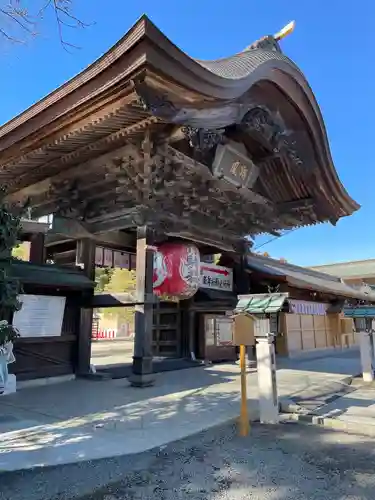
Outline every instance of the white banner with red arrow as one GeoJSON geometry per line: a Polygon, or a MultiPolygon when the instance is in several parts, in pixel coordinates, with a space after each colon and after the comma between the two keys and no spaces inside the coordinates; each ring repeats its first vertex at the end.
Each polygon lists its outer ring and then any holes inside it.
{"type": "Polygon", "coordinates": [[[212,264],[201,262],[200,271],[200,288],[204,288],[214,290],[229,291],[233,291],[233,270],[229,268],[212,264]]]}

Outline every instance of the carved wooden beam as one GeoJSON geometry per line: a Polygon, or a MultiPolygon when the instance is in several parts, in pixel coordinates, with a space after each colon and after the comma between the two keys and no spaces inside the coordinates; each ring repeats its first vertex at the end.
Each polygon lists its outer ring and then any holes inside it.
{"type": "Polygon", "coordinates": [[[107,230],[103,232],[98,232],[93,230],[93,226],[76,220],[62,217],[54,217],[52,229],[48,234],[46,240],[46,245],[47,247],[55,245],[68,240],[77,240],[83,238],[87,238],[95,240],[98,245],[110,245],[122,247],[135,247],[135,236],[129,234],[117,232],[111,232],[107,230]]]}
{"type": "Polygon", "coordinates": [[[95,222],[88,225],[90,232],[94,234],[101,233],[105,231],[116,231],[122,229],[132,228],[144,225],[153,219],[154,214],[145,206],[139,206],[133,209],[125,209],[122,213],[112,214],[106,219],[95,222]]]}
{"type": "Polygon", "coordinates": [[[51,233],[62,235],[74,239],[90,238],[92,233],[88,229],[86,224],[73,218],[69,218],[62,216],[54,216],[52,224],[51,233]]]}
{"type": "Polygon", "coordinates": [[[169,145],[167,145],[164,150],[159,149],[158,153],[162,155],[165,154],[169,157],[172,162],[184,165],[187,170],[191,170],[199,174],[202,178],[210,181],[218,186],[220,190],[234,192],[240,194],[243,198],[252,203],[267,205],[267,204],[272,205],[271,201],[251,190],[246,188],[239,188],[222,179],[215,178],[207,166],[201,163],[169,145]]]}
{"type": "Polygon", "coordinates": [[[151,198],[152,196],[154,172],[154,161],[153,157],[154,149],[154,145],[151,139],[150,131],[146,130],[144,138],[142,142],[141,148],[143,155],[143,164],[141,169],[143,180],[143,186],[144,203],[147,203],[147,200],[151,198]]]}
{"type": "Polygon", "coordinates": [[[25,184],[26,180],[22,181],[22,177],[15,177],[9,189],[13,194],[9,196],[21,197],[27,196],[40,189],[35,185],[49,180],[44,180],[46,176],[51,177],[57,176],[59,181],[62,178],[70,177],[77,166],[83,173],[87,172],[84,167],[85,164],[92,162],[96,163],[103,160],[106,155],[112,157],[113,152],[91,159],[83,163],[79,163],[81,158],[91,153],[94,157],[95,152],[100,154],[100,150],[105,148],[106,145],[110,146],[122,141],[126,142],[130,136],[136,132],[141,132],[159,121],[157,117],[151,116],[134,124],[123,128],[96,141],[86,145],[80,148],[76,148],[71,152],[54,159],[34,169],[33,168],[34,183],[31,187],[25,184]]]}
{"type": "Polygon", "coordinates": [[[167,94],[163,94],[158,90],[149,85],[144,76],[142,75],[131,82],[138,96],[138,100],[143,109],[155,116],[170,120],[178,113],[178,109],[176,107],[170,100],[167,94]]]}
{"type": "Polygon", "coordinates": [[[186,126],[182,128],[182,132],[188,141],[190,146],[196,151],[205,152],[212,149],[216,146],[222,141],[225,129],[208,129],[186,126]]]}
{"type": "Polygon", "coordinates": [[[33,207],[33,214],[40,216],[49,213],[58,213],[66,215],[75,214],[77,218],[83,219],[92,216],[102,205],[104,211],[113,205],[123,204],[131,206],[143,202],[143,179],[136,169],[143,165],[143,159],[140,163],[134,154],[123,158],[114,160],[106,165],[106,173],[91,170],[92,175],[85,178],[68,179],[59,183],[53,183],[49,190],[31,198],[30,202],[33,207]]]}
{"type": "Polygon", "coordinates": [[[46,234],[49,230],[49,224],[40,222],[37,221],[24,219],[22,217],[21,222],[21,233],[24,234],[40,234],[38,233],[46,234]]]}
{"type": "Polygon", "coordinates": [[[311,141],[306,132],[289,130],[279,114],[273,112],[263,105],[254,105],[244,116],[239,127],[251,135],[264,147],[269,150],[269,157],[280,156],[285,156],[292,167],[295,174],[304,178],[310,175],[310,171],[316,166],[315,156],[311,141]]]}
{"type": "Polygon", "coordinates": [[[60,169],[58,174],[50,176],[45,179],[25,188],[19,190],[7,196],[7,200],[14,202],[18,202],[25,199],[40,194],[38,193],[48,192],[52,185],[59,185],[65,182],[70,182],[74,179],[78,179],[92,176],[93,171],[102,168],[104,174],[107,171],[102,167],[104,167],[115,159],[122,158],[136,151],[136,147],[132,144],[127,144],[127,145],[102,155],[70,168],[66,169],[62,169],[59,163],[60,169]]]}
{"type": "Polygon", "coordinates": [[[224,251],[232,252],[236,250],[242,239],[239,237],[229,233],[210,230],[202,230],[201,228],[193,226],[186,227],[175,221],[171,221],[166,225],[164,230],[167,235],[172,237],[189,239],[198,243],[218,248],[224,251]]]}
{"type": "Polygon", "coordinates": [[[314,201],[312,197],[306,197],[308,198],[281,203],[276,204],[276,209],[277,209],[279,213],[288,213],[288,212],[300,210],[305,208],[309,208],[314,205],[314,201]]]}
{"type": "Polygon", "coordinates": [[[75,265],[76,259],[76,250],[74,247],[74,249],[62,252],[59,252],[53,253],[53,259],[54,263],[59,265],[70,264],[75,265]]]}

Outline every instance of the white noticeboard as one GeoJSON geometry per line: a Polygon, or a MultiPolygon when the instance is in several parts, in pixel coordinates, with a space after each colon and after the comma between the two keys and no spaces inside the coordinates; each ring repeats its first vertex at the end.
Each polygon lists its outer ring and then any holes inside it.
{"type": "Polygon", "coordinates": [[[14,314],[13,321],[13,326],[18,329],[21,337],[41,337],[60,336],[61,334],[65,307],[66,297],[37,295],[20,295],[19,299],[22,303],[22,309],[14,314]]]}
{"type": "Polygon", "coordinates": [[[200,287],[213,290],[229,291],[233,291],[233,270],[229,268],[212,264],[202,262],[200,269],[200,287]]]}

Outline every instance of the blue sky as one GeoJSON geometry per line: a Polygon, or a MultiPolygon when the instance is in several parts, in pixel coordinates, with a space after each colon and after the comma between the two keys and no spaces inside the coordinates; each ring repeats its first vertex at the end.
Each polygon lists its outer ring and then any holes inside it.
{"type": "MultiPolygon", "coordinates": [[[[373,258],[375,251],[375,231],[371,230],[375,204],[372,188],[375,178],[373,147],[374,143],[375,89],[374,40],[375,2],[371,0],[344,1],[332,0],[317,0],[306,2],[300,0],[244,1],[224,2],[220,0],[191,1],[151,0],[114,0],[108,1],[76,0],[75,14],[91,26],[83,30],[65,30],[65,39],[81,48],[68,53],[61,48],[53,18],[47,15],[40,27],[42,35],[21,46],[13,46],[3,43],[0,52],[2,72],[0,91],[3,96],[0,109],[0,123],[4,123],[79,72],[110,48],[127,31],[140,15],[146,13],[168,37],[190,55],[202,59],[211,59],[231,55],[239,51],[261,36],[274,33],[292,19],[296,21],[296,31],[281,43],[284,51],[304,72],[320,104],[327,127],[333,158],[340,177],[352,197],[363,206],[361,210],[351,217],[341,220],[336,227],[325,225],[297,230],[262,247],[263,251],[301,265],[311,265],[346,260],[373,258]]],[[[266,237],[259,241],[258,246],[271,238],[266,237]]]]}

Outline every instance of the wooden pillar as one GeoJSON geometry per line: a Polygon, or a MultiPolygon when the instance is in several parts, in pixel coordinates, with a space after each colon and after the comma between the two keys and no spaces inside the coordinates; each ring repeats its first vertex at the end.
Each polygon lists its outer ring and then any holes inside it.
{"type": "Polygon", "coordinates": [[[249,286],[249,275],[246,271],[247,267],[246,259],[246,255],[242,254],[240,258],[240,263],[235,266],[235,289],[238,295],[250,293],[249,286]]]}
{"type": "Polygon", "coordinates": [[[152,363],[153,357],[152,347],[153,337],[153,264],[153,251],[149,246],[153,243],[152,238],[152,231],[146,226],[142,226],[137,229],[136,270],[136,301],[143,304],[135,305],[135,331],[134,350],[132,374],[129,380],[132,386],[139,387],[147,387],[153,385],[154,379],[152,363]]]}
{"type": "Polygon", "coordinates": [[[179,355],[184,358],[189,357],[190,359],[191,347],[191,341],[190,337],[191,333],[190,322],[190,310],[192,302],[192,299],[188,299],[180,302],[179,321],[179,329],[180,333],[178,334],[180,346],[179,348],[180,350],[179,355]]]}
{"type": "Polygon", "coordinates": [[[190,357],[192,352],[195,358],[198,356],[197,350],[196,339],[196,330],[195,326],[196,320],[196,312],[194,311],[189,311],[188,327],[188,331],[189,349],[189,353],[190,357]]]}
{"type": "MultiPolygon", "coordinates": [[[[81,308],[79,333],[78,342],[78,360],[77,371],[79,375],[86,375],[90,373],[91,345],[93,309],[81,308]]],[[[77,244],[76,264],[82,268],[86,276],[93,281],[95,280],[95,242],[89,239],[81,239],[77,244]]]]}
{"type": "Polygon", "coordinates": [[[42,233],[32,234],[30,241],[29,260],[30,263],[39,264],[45,264],[45,249],[44,245],[45,241],[45,235],[42,233]]]}

